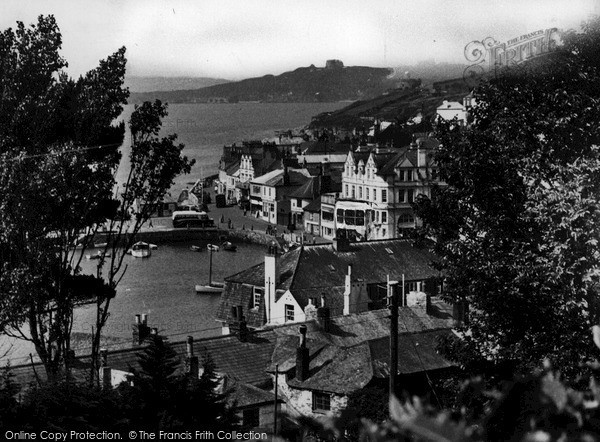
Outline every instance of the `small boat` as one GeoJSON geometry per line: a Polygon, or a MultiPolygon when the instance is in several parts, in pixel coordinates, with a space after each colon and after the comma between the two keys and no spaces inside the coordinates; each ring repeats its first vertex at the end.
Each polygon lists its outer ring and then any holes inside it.
{"type": "Polygon", "coordinates": [[[210,255],[209,256],[209,279],[208,284],[204,285],[195,285],[195,289],[197,294],[219,294],[223,291],[224,285],[223,283],[215,282],[212,281],[212,255],[213,249],[209,248],[210,255]]]}
{"type": "Polygon", "coordinates": [[[94,243],[94,247],[97,248],[104,248],[108,245],[107,244],[106,242],[102,243],[94,243]]]}
{"type": "Polygon", "coordinates": [[[151,250],[156,250],[158,249],[158,245],[154,244],[149,243],[151,244],[149,244],[151,250]]]}
{"type": "Polygon", "coordinates": [[[111,254],[109,253],[105,253],[102,251],[97,251],[96,253],[92,254],[86,254],[85,256],[87,260],[96,260],[98,259],[111,257],[111,254]]]}
{"type": "Polygon", "coordinates": [[[197,294],[221,294],[223,290],[223,284],[221,283],[214,283],[211,285],[196,285],[195,288],[197,294]]]}
{"type": "Polygon", "coordinates": [[[211,251],[219,251],[219,247],[218,245],[208,244],[207,247],[208,250],[211,251]]]}
{"type": "Polygon", "coordinates": [[[195,245],[191,245],[193,246],[190,246],[190,250],[194,251],[195,252],[199,252],[203,250],[204,250],[203,247],[195,245]]]}
{"type": "Polygon", "coordinates": [[[237,250],[237,246],[235,245],[230,242],[227,241],[223,243],[222,242],[221,247],[226,251],[230,251],[234,252],[237,250]]]}
{"type": "Polygon", "coordinates": [[[139,241],[132,246],[131,251],[131,255],[134,257],[139,258],[150,257],[151,255],[151,249],[149,244],[141,241],[139,241]]]}

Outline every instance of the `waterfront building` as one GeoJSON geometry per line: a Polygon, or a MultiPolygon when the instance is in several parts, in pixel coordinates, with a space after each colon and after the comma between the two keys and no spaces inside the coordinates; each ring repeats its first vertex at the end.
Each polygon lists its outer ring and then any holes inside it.
{"type": "Polygon", "coordinates": [[[284,226],[288,226],[293,222],[292,217],[290,194],[309,181],[311,177],[305,169],[291,169],[285,166],[284,168],[271,171],[250,181],[249,185],[250,189],[250,205],[252,213],[256,217],[273,224],[278,224],[284,226]]]}
{"type": "MultiPolygon", "coordinates": [[[[290,194],[291,203],[292,223],[296,226],[304,226],[304,212],[307,206],[314,202],[319,200],[321,194],[341,190],[340,176],[331,176],[329,171],[322,166],[320,174],[311,178],[302,186],[290,194]]],[[[315,234],[320,235],[318,227],[315,234]]],[[[313,203],[313,208],[315,207],[313,203]]]]}
{"type": "Polygon", "coordinates": [[[342,192],[335,205],[335,229],[344,231],[352,237],[361,240],[398,238],[405,235],[408,229],[412,229],[418,225],[418,221],[414,215],[412,204],[420,193],[430,197],[432,185],[440,184],[437,174],[437,168],[431,156],[439,144],[437,140],[428,136],[420,136],[407,147],[399,149],[362,147],[348,154],[342,178],[342,192]]]}

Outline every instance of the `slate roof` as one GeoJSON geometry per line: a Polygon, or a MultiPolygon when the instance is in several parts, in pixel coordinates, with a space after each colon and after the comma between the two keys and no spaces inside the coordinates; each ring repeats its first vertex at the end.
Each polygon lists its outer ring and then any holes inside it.
{"type": "Polygon", "coordinates": [[[329,287],[344,286],[349,264],[353,266],[353,278],[362,279],[366,284],[385,282],[388,276],[393,280],[401,280],[403,274],[405,281],[423,280],[439,276],[439,272],[430,266],[435,260],[435,256],[426,249],[414,247],[409,239],[393,239],[351,243],[347,252],[336,252],[331,245],[307,245],[302,248],[293,282],[290,288],[293,294],[295,289],[304,289],[316,287],[325,288],[329,287]]]}
{"type": "Polygon", "coordinates": [[[225,171],[228,176],[231,176],[239,170],[240,166],[240,160],[238,159],[231,163],[226,166],[225,171]]]}
{"type": "MultiPolygon", "coordinates": [[[[352,243],[348,252],[336,252],[331,245],[306,245],[283,254],[279,259],[280,280],[277,286],[279,296],[289,288],[302,309],[307,305],[310,298],[320,298],[322,293],[326,293],[327,301],[334,314],[343,312],[343,296],[348,265],[353,265],[353,279],[361,279],[367,284],[381,283],[387,280],[388,274],[391,280],[397,280],[414,281],[425,280],[441,276],[431,265],[435,260],[435,256],[425,249],[414,247],[409,239],[394,239],[352,243]]],[[[231,322],[231,307],[241,305],[249,327],[260,327],[264,322],[264,311],[260,309],[249,309],[253,294],[252,286],[264,287],[264,263],[260,263],[243,271],[225,278],[226,283],[216,314],[217,321],[231,322]]]]}
{"type": "MultiPolygon", "coordinates": [[[[298,325],[275,328],[278,337],[269,371],[274,372],[276,363],[280,372],[289,372],[288,385],[297,388],[347,394],[364,387],[375,377],[389,378],[389,311],[386,309],[341,317],[333,318],[330,332],[326,333],[314,322],[306,323],[308,329],[306,346],[309,350],[309,377],[302,382],[295,378],[296,350],[299,344],[298,325]]],[[[422,321],[427,314],[405,307],[399,309],[398,374],[410,374],[419,372],[449,368],[453,365],[436,352],[437,343],[441,336],[450,333],[451,322],[449,317],[435,317],[430,321],[422,321]]]]}
{"type": "Polygon", "coordinates": [[[304,173],[294,170],[288,170],[289,181],[286,185],[284,182],[284,170],[278,169],[267,173],[266,174],[252,180],[251,183],[256,184],[260,184],[268,186],[276,187],[285,186],[300,186],[307,182],[311,178],[304,173]]]}
{"type": "Polygon", "coordinates": [[[317,176],[310,178],[300,187],[292,192],[288,197],[294,198],[298,198],[310,200],[314,199],[320,195],[321,183],[321,176],[317,176]]]}
{"type": "Polygon", "coordinates": [[[321,209],[321,198],[319,197],[310,202],[308,205],[303,208],[304,212],[320,213],[321,209]]]}
{"type": "MultiPolygon", "coordinates": [[[[276,336],[271,329],[250,334],[248,342],[242,342],[235,336],[231,335],[200,339],[194,342],[194,354],[201,359],[203,352],[208,352],[214,361],[218,372],[226,373],[229,378],[239,383],[247,383],[258,387],[270,385],[271,379],[266,370],[270,363],[276,340],[276,336]]],[[[112,368],[124,371],[129,371],[130,367],[137,368],[137,354],[144,349],[143,345],[138,347],[108,352],[108,365],[112,368]]],[[[45,378],[43,366],[39,364],[25,364],[11,367],[16,382],[26,385],[35,379],[36,373],[43,379],[45,378]]],[[[77,358],[74,372],[77,379],[84,380],[88,373],[91,359],[88,355],[77,358]]],[[[185,359],[187,341],[172,343],[173,348],[182,359],[181,370],[185,359]]]]}
{"type": "MultiPolygon", "coordinates": [[[[235,402],[237,408],[241,408],[263,404],[273,404],[275,397],[274,393],[272,393],[248,384],[243,384],[237,383],[232,386],[233,390],[229,398],[231,402],[235,402]]],[[[283,402],[281,398],[277,398],[279,403],[283,402]]]]}
{"type": "Polygon", "coordinates": [[[331,153],[348,153],[351,149],[352,145],[345,143],[331,143],[323,141],[315,141],[311,142],[305,142],[301,144],[302,155],[318,154],[331,153]]]}

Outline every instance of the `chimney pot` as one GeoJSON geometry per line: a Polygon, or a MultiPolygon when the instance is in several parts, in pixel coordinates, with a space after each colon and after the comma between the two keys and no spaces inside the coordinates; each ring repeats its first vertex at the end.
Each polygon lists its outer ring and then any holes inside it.
{"type": "Polygon", "coordinates": [[[148,315],[146,314],[142,314],[141,317],[142,322],[144,325],[148,325],[147,324],[148,315]]]}
{"type": "Polygon", "coordinates": [[[193,338],[192,336],[188,336],[187,339],[187,355],[188,357],[192,357],[194,356],[193,345],[193,338]]]}
{"type": "Polygon", "coordinates": [[[155,336],[159,335],[158,334],[158,329],[155,327],[154,326],[151,330],[151,334],[155,336]]]}
{"type": "Polygon", "coordinates": [[[140,314],[136,314],[135,317],[135,322],[136,324],[140,324],[140,314]]]}
{"type": "Polygon", "coordinates": [[[322,293],[320,298],[321,300],[321,307],[326,307],[326,301],[324,293],[323,295],[322,293]]]}

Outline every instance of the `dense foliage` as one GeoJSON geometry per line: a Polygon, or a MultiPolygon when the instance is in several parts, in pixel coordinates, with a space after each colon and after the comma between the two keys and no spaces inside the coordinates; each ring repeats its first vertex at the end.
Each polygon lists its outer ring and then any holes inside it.
{"type": "Polygon", "coordinates": [[[138,354],[138,369],[131,369],[132,376],[116,389],[93,386],[73,379],[25,386],[19,386],[13,381],[10,368],[5,369],[0,380],[0,426],[11,431],[39,431],[43,430],[64,432],[72,430],[81,431],[118,431],[125,432],[134,429],[152,431],[177,431],[194,430],[209,431],[230,430],[238,427],[234,406],[229,400],[230,391],[219,391],[220,380],[215,371],[215,366],[208,353],[203,357],[200,376],[185,372],[181,369],[182,361],[167,342],[159,335],[151,335],[147,347],[138,354]]]}
{"type": "Polygon", "coordinates": [[[123,86],[126,63],[124,47],[100,62],[99,66],[76,80],[69,78],[63,70],[68,65],[59,53],[63,39],[53,16],[40,16],[37,23],[28,27],[19,21],[15,29],[6,29],[0,36],[0,331],[32,342],[49,378],[55,378],[68,371],[74,307],[83,303],[96,302],[97,316],[92,343],[92,357],[96,359],[103,327],[108,317],[108,309],[122,274],[123,254],[157,203],[169,189],[175,176],[190,169],[192,163],[180,155],[183,145],[175,143],[175,136],[158,138],[161,119],[166,115],[166,105],[146,103],[133,112],[131,126],[134,142],[129,160],[131,166],[127,183],[119,183],[121,191],[115,192],[114,176],[121,159],[120,147],[125,135],[125,122],[114,123],[121,113],[129,93],[123,86]],[[101,274],[105,260],[99,260],[97,275],[81,275],[79,264],[102,226],[109,230],[104,239],[113,252],[105,275],[101,274]]]}
{"type": "Polygon", "coordinates": [[[600,20],[596,18],[585,25],[583,34],[567,33],[562,47],[551,56],[528,66],[512,68],[473,91],[476,104],[472,112],[473,123],[466,128],[452,122],[438,126],[437,134],[442,144],[436,155],[440,177],[448,184],[438,188],[430,200],[420,196],[416,209],[425,224],[421,234],[434,240],[448,281],[446,296],[450,302],[468,301],[470,323],[463,327],[461,340],[446,343],[447,355],[475,373],[480,373],[497,364],[509,363],[522,372],[528,372],[546,357],[569,378],[574,378],[596,351],[585,337],[598,318],[598,283],[600,279],[600,206],[600,73],[597,55],[600,50],[600,20]]]}

